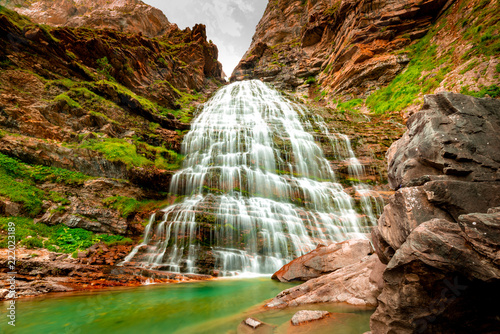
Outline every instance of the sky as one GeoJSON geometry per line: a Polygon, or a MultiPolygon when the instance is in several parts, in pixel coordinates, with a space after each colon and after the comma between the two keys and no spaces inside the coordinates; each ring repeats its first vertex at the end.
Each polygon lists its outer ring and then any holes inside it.
{"type": "Polygon", "coordinates": [[[263,14],[269,0],[152,0],[142,0],[146,3],[163,11],[171,23],[176,23],[180,29],[193,26],[198,23],[206,24],[207,30],[207,38],[212,41],[217,45],[219,52],[218,60],[222,63],[224,71],[229,78],[233,70],[249,47],[255,28],[263,14]]]}

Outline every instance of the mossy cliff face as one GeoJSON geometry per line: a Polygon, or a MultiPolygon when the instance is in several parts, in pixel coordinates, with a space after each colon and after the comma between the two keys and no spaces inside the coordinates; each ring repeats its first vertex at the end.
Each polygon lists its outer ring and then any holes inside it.
{"type": "Polygon", "coordinates": [[[247,78],[260,78],[283,89],[296,92],[298,97],[320,101],[329,106],[336,107],[339,102],[357,98],[356,107],[361,110],[365,107],[369,112],[382,113],[403,111],[413,113],[421,105],[424,94],[436,93],[444,90],[479,96],[499,96],[499,62],[498,55],[500,51],[498,1],[468,0],[451,1],[437,0],[420,1],[280,0],[270,2],[258,26],[249,49],[232,75],[232,81],[247,78]]]}
{"type": "MultiPolygon", "coordinates": [[[[24,7],[24,2],[10,3],[17,10],[33,16],[34,20],[0,6],[0,215],[5,217],[0,230],[7,231],[7,222],[22,217],[18,225],[23,232],[18,241],[28,248],[44,247],[60,252],[79,252],[96,242],[119,241],[128,236],[127,244],[137,241],[151,212],[172,202],[168,194],[171,175],[181,165],[180,143],[198,106],[222,84],[222,66],[217,60],[217,46],[207,41],[204,25],[197,25],[192,29],[180,30],[155,9],[138,1],[93,2],[92,8],[80,2],[63,1],[59,7],[51,6],[52,1],[34,1],[24,7]],[[101,15],[109,10],[130,18],[125,26],[118,27],[101,15]],[[43,223],[51,227],[37,229],[35,223],[43,223]],[[61,25],[55,27],[34,22],[61,25]],[[102,235],[114,235],[109,240],[102,235]],[[87,14],[92,17],[80,21],[87,14]],[[76,5],[77,15],[72,9],[76,5]]],[[[3,246],[5,240],[6,232],[0,239],[3,246]]],[[[123,256],[128,253],[122,249],[118,253],[123,256]]]]}

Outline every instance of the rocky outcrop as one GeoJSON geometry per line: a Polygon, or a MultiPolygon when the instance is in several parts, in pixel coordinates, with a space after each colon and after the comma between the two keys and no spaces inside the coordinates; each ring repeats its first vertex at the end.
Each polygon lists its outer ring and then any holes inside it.
{"type": "MultiPolygon", "coordinates": [[[[266,304],[266,307],[271,308],[293,307],[302,305],[318,303],[346,303],[354,305],[362,305],[375,306],[382,287],[381,280],[382,273],[385,267],[380,261],[376,254],[372,254],[359,258],[332,272],[310,280],[298,286],[286,290],[277,295],[273,300],[266,304]]],[[[318,262],[322,261],[320,257],[315,260],[318,262]]],[[[309,262],[315,262],[314,260],[309,259],[309,262]]]]}
{"type": "Polygon", "coordinates": [[[500,213],[500,155],[500,102],[492,99],[480,99],[456,94],[446,93],[426,97],[423,109],[411,117],[407,124],[408,130],[402,138],[392,146],[388,153],[390,183],[395,188],[399,188],[384,210],[377,227],[372,234],[376,251],[381,261],[388,264],[384,274],[384,287],[378,299],[380,304],[371,319],[372,333],[465,333],[470,332],[487,333],[497,330],[500,324],[496,313],[488,306],[495,304],[499,297],[500,275],[500,213]]]}
{"type": "Polygon", "coordinates": [[[315,311],[303,310],[296,313],[295,313],[291,320],[293,326],[298,326],[305,323],[322,319],[330,315],[330,312],[326,311],[315,311]]]}
{"type": "MultiPolygon", "coordinates": [[[[48,1],[10,2],[11,6],[29,16],[37,22],[52,23],[60,27],[40,25],[0,5],[0,159],[25,166],[27,170],[39,170],[42,166],[80,172],[84,180],[94,177],[107,178],[108,187],[95,195],[83,183],[70,185],[61,178],[55,183],[32,178],[32,173],[24,173],[21,179],[14,171],[8,172],[0,168],[1,176],[23,184],[30,184],[47,194],[56,192],[64,198],[65,206],[47,197],[42,209],[30,214],[39,221],[50,225],[59,224],[87,229],[99,233],[128,234],[141,233],[141,221],[130,221],[135,217],[125,217],[115,208],[105,206],[102,201],[107,197],[124,196],[132,200],[162,200],[157,193],[168,189],[172,173],[181,164],[180,143],[197,106],[222,84],[222,66],[217,60],[217,47],[206,39],[205,26],[197,25],[191,29],[181,30],[169,23],[162,13],[138,1],[94,1],[92,6],[87,2],[62,0],[59,7],[48,1]],[[123,30],[115,26],[113,22],[124,22],[123,30]],[[79,195],[77,191],[82,191],[89,196],[79,195]],[[126,180],[118,182],[110,179],[126,180]]],[[[28,215],[19,196],[13,199],[9,190],[5,188],[0,195],[0,214],[8,216],[28,215]]]]}
{"type": "Polygon", "coordinates": [[[269,308],[275,308],[292,307],[309,304],[320,303],[348,303],[354,305],[362,305],[375,306],[382,287],[382,273],[386,266],[381,263],[377,255],[373,253],[373,249],[368,239],[353,239],[325,246],[321,245],[314,250],[288,263],[275,273],[272,278],[282,282],[297,281],[307,281],[300,285],[286,290],[277,295],[273,300],[265,305],[269,308]]]}
{"type": "Polygon", "coordinates": [[[353,239],[342,242],[329,245],[320,245],[313,251],[293,260],[284,266],[273,275],[272,279],[278,280],[282,282],[299,281],[306,281],[335,271],[342,268],[358,262],[367,256],[373,253],[373,250],[368,239],[353,239]]]}
{"type": "Polygon", "coordinates": [[[150,37],[156,37],[165,33],[172,25],[161,11],[138,0],[94,0],[90,1],[86,0],[63,0],[54,5],[54,1],[48,0],[29,1],[21,0],[8,1],[9,8],[15,10],[20,14],[28,16],[36,23],[54,26],[81,27],[88,27],[100,29],[111,29],[131,33],[140,33],[150,37]]]}
{"type": "Polygon", "coordinates": [[[296,0],[270,1],[254,35],[251,46],[233,73],[231,79],[236,80],[251,78],[259,78],[280,88],[290,90],[307,90],[310,83],[319,83],[325,91],[362,96],[390,82],[405,66],[409,62],[409,58],[396,52],[427,33],[433,21],[446,6],[453,2],[444,0],[410,1],[379,1],[323,0],[306,1],[296,0]]]}
{"type": "MultiPolygon", "coordinates": [[[[61,292],[90,290],[121,286],[138,286],[150,283],[170,283],[174,282],[211,279],[211,276],[188,274],[184,275],[159,271],[134,268],[125,268],[114,265],[130,252],[131,246],[106,246],[99,243],[87,252],[78,254],[78,258],[74,258],[67,254],[56,253],[43,250],[29,250],[22,248],[17,249],[16,280],[15,298],[38,296],[53,292],[61,292]]],[[[6,249],[0,249],[0,264],[2,268],[0,272],[0,279],[5,282],[13,275],[7,274],[8,253],[6,249]]],[[[0,300],[14,298],[8,289],[1,288],[0,293],[0,300]]]]}

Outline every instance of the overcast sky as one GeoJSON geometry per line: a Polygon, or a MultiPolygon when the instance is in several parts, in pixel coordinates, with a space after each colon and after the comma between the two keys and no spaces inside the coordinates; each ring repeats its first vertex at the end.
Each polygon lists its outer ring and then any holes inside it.
{"type": "Polygon", "coordinates": [[[143,0],[144,2],[157,8],[163,11],[171,23],[175,23],[182,29],[188,27],[192,27],[197,23],[202,23],[206,25],[207,29],[207,38],[212,40],[217,45],[219,52],[219,60],[223,65],[224,72],[229,77],[237,64],[250,45],[257,24],[261,17],[269,0],[152,0],[143,0]]]}

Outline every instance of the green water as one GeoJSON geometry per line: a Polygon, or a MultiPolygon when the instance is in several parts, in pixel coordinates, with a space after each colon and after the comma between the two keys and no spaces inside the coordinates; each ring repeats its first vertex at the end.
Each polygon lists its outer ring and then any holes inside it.
{"type": "MultiPolygon", "coordinates": [[[[291,309],[280,311],[264,311],[259,307],[262,303],[293,284],[278,283],[267,278],[254,278],[250,279],[231,279],[179,284],[153,285],[126,289],[117,289],[76,294],[60,294],[47,297],[18,300],[16,304],[16,328],[8,326],[6,315],[7,302],[1,303],[2,317],[0,323],[1,333],[67,333],[76,334],[81,333],[104,334],[119,333],[184,333],[189,334],[216,333],[235,333],[239,323],[247,317],[252,316],[276,326],[278,332],[285,332],[291,318],[297,310],[291,309]]],[[[331,311],[349,313],[347,318],[338,320],[334,330],[319,329],[309,333],[327,333],[358,334],[369,330],[368,321],[372,311],[346,306],[311,306],[309,309],[325,309],[331,311]]]]}

